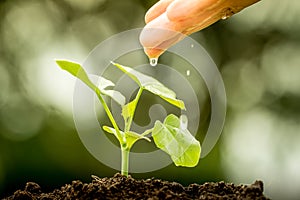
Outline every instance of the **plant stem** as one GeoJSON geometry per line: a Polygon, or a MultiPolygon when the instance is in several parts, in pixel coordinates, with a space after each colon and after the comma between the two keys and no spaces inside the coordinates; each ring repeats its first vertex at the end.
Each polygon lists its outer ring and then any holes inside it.
{"type": "Polygon", "coordinates": [[[116,136],[119,141],[121,145],[121,146],[126,143],[126,142],[123,135],[121,134],[118,126],[115,120],[114,119],[112,114],[109,108],[106,103],[102,97],[100,93],[100,91],[96,90],[96,93],[98,98],[103,106],[104,109],[111,122],[113,126],[116,131],[116,136]]]}
{"type": "Polygon", "coordinates": [[[121,168],[121,174],[125,176],[128,176],[129,157],[129,155],[130,150],[127,146],[126,140],[124,135],[121,134],[118,126],[114,119],[112,114],[109,108],[104,100],[101,95],[97,93],[97,95],[99,99],[111,122],[116,131],[117,135],[116,136],[120,143],[121,149],[121,154],[122,152],[121,159],[121,163],[122,161],[121,168]]]}
{"type": "Polygon", "coordinates": [[[140,87],[138,92],[134,100],[133,100],[135,103],[134,107],[133,114],[129,119],[127,124],[125,128],[125,132],[131,131],[130,130],[133,119],[137,104],[140,98],[143,91],[143,89],[144,88],[140,87]]]}
{"type": "Polygon", "coordinates": [[[129,155],[130,149],[127,147],[121,147],[122,154],[121,157],[122,155],[121,161],[122,159],[121,170],[121,174],[125,176],[128,176],[128,172],[129,160],[129,155]]]}

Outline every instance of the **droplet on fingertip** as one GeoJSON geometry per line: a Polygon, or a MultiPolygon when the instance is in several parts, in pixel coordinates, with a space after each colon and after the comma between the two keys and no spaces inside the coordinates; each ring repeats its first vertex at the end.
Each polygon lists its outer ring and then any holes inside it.
{"type": "Polygon", "coordinates": [[[234,13],[234,12],[231,8],[227,8],[223,10],[221,19],[224,20],[225,20],[231,17],[234,13]]]}
{"type": "Polygon", "coordinates": [[[228,17],[229,19],[229,17],[225,15],[226,16],[222,16],[222,20],[226,20],[228,17]]]}
{"type": "Polygon", "coordinates": [[[150,65],[152,66],[156,66],[158,62],[158,58],[150,58],[150,65]]]}

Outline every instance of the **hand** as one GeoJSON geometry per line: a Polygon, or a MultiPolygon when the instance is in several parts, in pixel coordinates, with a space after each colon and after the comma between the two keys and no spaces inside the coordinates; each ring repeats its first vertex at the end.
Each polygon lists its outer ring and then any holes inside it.
{"type": "Polygon", "coordinates": [[[161,0],[150,8],[146,14],[145,19],[146,25],[140,35],[140,43],[144,46],[145,52],[149,58],[157,58],[168,48],[185,37],[185,35],[189,35],[195,32],[203,29],[221,19],[225,19],[240,11],[244,8],[253,4],[261,0],[161,0]]]}

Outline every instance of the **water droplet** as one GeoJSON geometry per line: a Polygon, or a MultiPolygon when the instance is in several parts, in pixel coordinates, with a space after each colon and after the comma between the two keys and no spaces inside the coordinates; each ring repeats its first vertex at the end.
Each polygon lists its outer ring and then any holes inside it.
{"type": "Polygon", "coordinates": [[[224,15],[223,17],[222,15],[222,20],[227,20],[225,19],[230,18],[226,15],[224,15]]]}
{"type": "Polygon", "coordinates": [[[187,76],[190,76],[190,70],[187,70],[186,73],[187,76]]]}
{"type": "Polygon", "coordinates": [[[152,66],[156,66],[158,62],[158,58],[150,58],[150,65],[152,66]]]}
{"type": "Polygon", "coordinates": [[[231,17],[234,13],[235,12],[231,9],[233,8],[227,8],[222,11],[222,15],[221,19],[224,20],[225,20],[231,17]]]}
{"type": "Polygon", "coordinates": [[[188,124],[188,120],[186,115],[181,115],[180,118],[180,128],[184,130],[187,129],[188,124]]]}
{"type": "Polygon", "coordinates": [[[191,48],[195,47],[194,46],[194,44],[191,44],[191,48]]]}

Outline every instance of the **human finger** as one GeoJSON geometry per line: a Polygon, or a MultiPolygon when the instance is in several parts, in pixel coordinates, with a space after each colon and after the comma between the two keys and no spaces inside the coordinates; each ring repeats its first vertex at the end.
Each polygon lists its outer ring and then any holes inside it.
{"type": "MultiPolygon", "coordinates": [[[[166,10],[166,13],[164,13],[154,19],[147,24],[141,34],[140,39],[141,43],[144,47],[145,52],[150,58],[157,57],[163,53],[167,49],[179,41],[184,38],[184,34],[188,35],[217,21],[220,18],[211,17],[211,21],[204,20],[203,23],[199,17],[200,10],[206,10],[207,7],[213,7],[208,3],[212,3],[212,1],[218,1],[216,0],[188,0],[190,1],[182,0],[176,0],[171,2],[166,10]],[[168,12],[172,13],[170,16],[168,12]],[[176,12],[177,15],[173,14],[176,12]]],[[[210,17],[214,14],[209,13],[210,17]]]]}
{"type": "Polygon", "coordinates": [[[174,0],[161,0],[159,1],[150,8],[147,12],[145,16],[145,20],[146,24],[148,23],[159,16],[165,12],[167,8],[174,0]]]}
{"type": "Polygon", "coordinates": [[[150,22],[145,26],[140,35],[140,41],[143,46],[144,46],[145,52],[150,58],[156,58],[176,41],[180,38],[181,33],[177,31],[177,27],[178,28],[176,23],[172,22],[167,18],[166,13],[161,14],[161,15],[150,22]]]}
{"type": "MultiPolygon", "coordinates": [[[[168,17],[171,21],[175,21],[182,24],[182,26],[188,26],[197,25],[203,23],[207,21],[212,21],[216,18],[222,19],[220,18],[227,18],[247,7],[261,0],[188,0],[190,1],[182,0],[177,0],[173,2],[173,3],[169,5],[166,11],[168,17]],[[186,12],[181,12],[184,10],[186,12]]],[[[211,24],[210,22],[206,24],[211,24]]]]}
{"type": "MultiPolygon", "coordinates": [[[[147,24],[144,28],[152,28],[167,29],[178,33],[179,32],[184,34],[189,35],[195,32],[203,29],[221,19],[227,18],[236,13],[240,11],[244,8],[261,0],[257,0],[207,0],[174,0],[168,7],[165,13],[154,19],[147,24]]],[[[178,36],[177,34],[171,34],[166,32],[159,34],[150,34],[146,37],[141,37],[140,39],[142,44],[145,48],[145,53],[150,57],[157,57],[162,54],[165,50],[183,38],[178,36]]]]}
{"type": "Polygon", "coordinates": [[[169,5],[166,11],[167,15],[171,22],[172,21],[176,21],[178,22],[186,20],[192,17],[197,16],[200,14],[212,9],[225,0],[176,0],[169,5]]]}
{"type": "Polygon", "coordinates": [[[175,44],[181,40],[186,36],[184,35],[179,33],[175,35],[173,35],[175,36],[169,39],[164,41],[158,45],[154,47],[148,47],[144,48],[144,50],[146,54],[150,59],[153,58],[157,58],[167,50],[167,49],[175,44]]]}

